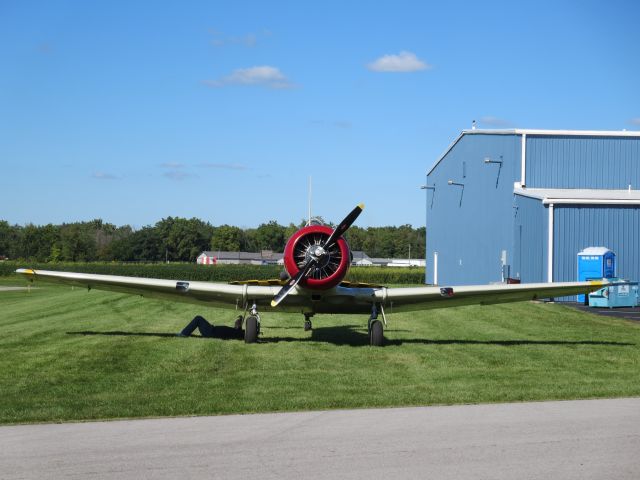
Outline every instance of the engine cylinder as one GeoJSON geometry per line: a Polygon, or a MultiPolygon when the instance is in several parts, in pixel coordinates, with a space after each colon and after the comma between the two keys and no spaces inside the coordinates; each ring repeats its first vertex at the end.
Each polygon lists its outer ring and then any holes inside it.
{"type": "MultiPolygon", "coordinates": [[[[312,268],[307,277],[300,281],[301,286],[312,289],[327,289],[337,286],[346,276],[351,260],[351,255],[347,242],[341,237],[328,250],[321,258],[318,264],[312,268]]],[[[284,265],[287,272],[291,277],[295,276],[309,259],[312,253],[329,238],[333,231],[330,227],[319,225],[310,225],[299,230],[289,239],[285,247],[284,256],[284,265]]]]}

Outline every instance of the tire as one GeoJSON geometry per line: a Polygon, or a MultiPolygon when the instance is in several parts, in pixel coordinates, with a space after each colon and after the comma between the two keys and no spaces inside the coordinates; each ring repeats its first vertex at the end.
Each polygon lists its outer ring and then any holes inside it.
{"type": "Polygon", "coordinates": [[[245,333],[244,337],[245,343],[256,343],[258,335],[258,319],[254,316],[250,316],[246,318],[245,325],[245,333]]]}
{"type": "Polygon", "coordinates": [[[378,320],[373,320],[370,325],[370,329],[369,336],[371,346],[383,346],[384,341],[383,328],[382,322],[378,320]]]}

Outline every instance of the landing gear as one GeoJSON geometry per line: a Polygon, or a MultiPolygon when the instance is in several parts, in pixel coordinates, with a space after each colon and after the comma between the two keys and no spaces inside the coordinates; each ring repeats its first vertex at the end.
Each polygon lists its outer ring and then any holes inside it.
{"type": "Polygon", "coordinates": [[[304,331],[308,331],[312,330],[312,323],[310,319],[313,315],[314,314],[304,314],[305,318],[304,323],[304,331]]]}
{"type": "Polygon", "coordinates": [[[246,317],[245,326],[245,332],[244,337],[245,343],[256,343],[258,335],[259,329],[259,325],[257,317],[253,316],[246,317]]]}
{"type": "Polygon", "coordinates": [[[255,304],[253,304],[250,314],[245,320],[245,332],[244,337],[245,343],[256,343],[257,341],[260,330],[260,317],[257,311],[257,308],[255,304]]]}
{"type": "Polygon", "coordinates": [[[383,327],[382,322],[378,320],[373,320],[370,324],[369,334],[370,346],[382,346],[384,342],[383,327]]]}
{"type": "MultiPolygon", "coordinates": [[[[383,346],[384,342],[384,337],[383,330],[384,332],[383,323],[378,319],[378,310],[375,304],[372,307],[371,315],[368,321],[368,326],[369,342],[371,346],[383,346]]],[[[386,324],[386,319],[384,313],[381,306],[380,307],[386,324]]]]}

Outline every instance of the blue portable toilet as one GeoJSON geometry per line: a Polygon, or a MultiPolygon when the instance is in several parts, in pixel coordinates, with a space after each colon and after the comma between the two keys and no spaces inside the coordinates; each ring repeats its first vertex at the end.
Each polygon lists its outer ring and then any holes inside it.
{"type": "MultiPolygon", "coordinates": [[[[578,281],[582,281],[595,280],[605,278],[614,278],[616,275],[616,270],[615,253],[605,247],[587,247],[577,254],[577,277],[578,281]]],[[[578,295],[577,300],[584,303],[585,299],[585,295],[578,295]]]]}

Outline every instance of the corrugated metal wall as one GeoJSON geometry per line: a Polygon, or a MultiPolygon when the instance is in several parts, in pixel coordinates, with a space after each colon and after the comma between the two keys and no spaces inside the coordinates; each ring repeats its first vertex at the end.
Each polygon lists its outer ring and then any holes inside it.
{"type": "Polygon", "coordinates": [[[514,202],[515,209],[514,220],[514,259],[511,276],[518,278],[524,283],[547,282],[548,210],[540,200],[517,195],[515,195],[514,202]]]}
{"type": "Polygon", "coordinates": [[[556,205],[554,215],[554,281],[576,281],[577,253],[586,247],[595,246],[605,246],[616,253],[617,269],[618,276],[636,281],[640,280],[640,206],[569,206],[556,205]]]}
{"type": "MultiPolygon", "coordinates": [[[[521,166],[521,136],[478,132],[463,135],[427,177],[427,185],[436,186],[435,190],[427,190],[427,283],[433,283],[433,252],[438,251],[438,283],[451,285],[491,283],[501,280],[501,254],[505,249],[513,278],[519,276],[523,282],[547,282],[548,208],[539,200],[513,194],[513,183],[520,180],[521,166]],[[502,166],[484,163],[485,157],[503,161],[502,166]],[[464,187],[447,185],[448,180],[464,184],[464,187]]],[[[640,189],[640,138],[616,137],[527,135],[527,188],[554,188],[626,189],[630,183],[634,189],[640,189]]],[[[602,206],[556,205],[554,213],[554,281],[575,281],[577,252],[588,246],[606,246],[618,254],[618,275],[633,280],[640,280],[640,207],[619,205],[602,206]]]]}
{"type": "Polygon", "coordinates": [[[454,285],[475,283],[482,284],[501,280],[501,252],[506,249],[508,262],[512,262],[513,246],[513,183],[520,177],[520,137],[516,135],[492,135],[475,134],[463,136],[427,177],[427,185],[435,186],[435,190],[427,190],[427,283],[433,283],[433,251],[439,252],[438,279],[440,284],[454,285]],[[502,164],[485,164],[485,157],[497,161],[502,160],[502,164]],[[449,180],[464,184],[464,187],[446,184],[449,180]]]}
{"type": "Polygon", "coordinates": [[[616,137],[573,136],[527,136],[526,145],[526,185],[530,188],[574,188],[597,189],[626,189],[630,183],[633,189],[640,189],[640,138],[616,137]]]}

